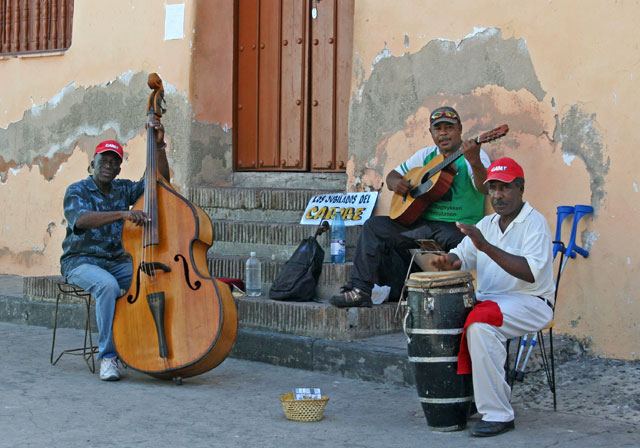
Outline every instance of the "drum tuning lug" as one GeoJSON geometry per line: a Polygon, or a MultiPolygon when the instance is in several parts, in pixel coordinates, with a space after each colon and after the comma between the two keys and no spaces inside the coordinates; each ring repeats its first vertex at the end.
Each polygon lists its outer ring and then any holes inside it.
{"type": "Polygon", "coordinates": [[[433,311],[435,307],[434,302],[434,298],[433,296],[425,295],[424,306],[424,311],[428,314],[432,311],[433,311]]]}
{"type": "Polygon", "coordinates": [[[472,308],[475,306],[476,302],[476,298],[474,292],[473,285],[470,283],[467,284],[468,292],[464,293],[462,299],[463,297],[463,301],[465,308],[472,308]]]}

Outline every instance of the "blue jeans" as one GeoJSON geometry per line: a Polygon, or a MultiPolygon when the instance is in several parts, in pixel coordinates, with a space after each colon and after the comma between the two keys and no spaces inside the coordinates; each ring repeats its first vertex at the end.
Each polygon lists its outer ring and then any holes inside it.
{"type": "Polygon", "coordinates": [[[109,358],[116,355],[112,329],[115,310],[116,300],[121,294],[121,289],[128,290],[132,279],[132,267],[130,262],[103,262],[101,266],[90,264],[83,264],[71,270],[66,276],[67,282],[78,286],[91,293],[96,303],[96,318],[98,326],[99,338],[98,346],[99,348],[98,359],[105,357],[109,358]]]}

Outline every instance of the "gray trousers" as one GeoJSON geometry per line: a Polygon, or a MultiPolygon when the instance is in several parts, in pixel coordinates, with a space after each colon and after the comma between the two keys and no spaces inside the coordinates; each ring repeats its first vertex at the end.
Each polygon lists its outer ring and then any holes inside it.
{"type": "Polygon", "coordinates": [[[374,284],[391,286],[390,299],[398,299],[403,286],[410,260],[409,249],[418,248],[416,239],[434,239],[447,251],[457,246],[464,236],[453,222],[430,221],[419,219],[410,226],[404,226],[386,216],[375,216],[366,221],[358,239],[350,281],[353,287],[356,287],[370,294],[374,284]]]}

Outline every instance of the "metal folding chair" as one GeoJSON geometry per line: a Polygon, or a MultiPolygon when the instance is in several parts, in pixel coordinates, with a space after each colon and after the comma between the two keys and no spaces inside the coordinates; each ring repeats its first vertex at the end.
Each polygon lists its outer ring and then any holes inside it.
{"type": "MultiPolygon", "coordinates": [[[[537,332],[524,335],[519,340],[519,349],[513,369],[509,369],[509,347],[511,340],[507,340],[507,357],[506,364],[507,380],[512,389],[515,381],[524,381],[524,370],[534,347],[539,342],[542,363],[546,376],[549,388],[553,395],[553,403],[554,411],[557,410],[557,399],[555,373],[555,362],[553,344],[553,332],[554,320],[548,327],[537,332]],[[545,346],[544,331],[548,331],[549,349],[548,356],[545,346]]],[[[590,255],[588,251],[576,245],[575,241],[577,233],[577,223],[583,216],[593,213],[593,207],[586,205],[576,205],[575,207],[569,206],[557,206],[557,221],[556,232],[553,250],[553,258],[560,252],[560,257],[555,285],[554,302],[554,312],[557,301],[560,279],[568,258],[576,258],[576,252],[586,258],[590,255]],[[570,215],[574,215],[569,245],[565,246],[561,239],[561,232],[562,222],[570,215]]]]}
{"type": "Polygon", "coordinates": [[[98,353],[98,347],[93,345],[91,327],[91,315],[90,311],[91,297],[90,293],[75,285],[63,282],[57,282],[59,292],[56,297],[56,302],[54,315],[52,345],[51,348],[50,361],[52,365],[56,365],[62,356],[66,354],[73,355],[82,355],[91,373],[95,373],[95,362],[94,355],[98,353]],[[60,301],[65,295],[84,300],[86,307],[86,318],[84,340],[84,346],[77,348],[64,350],[54,359],[54,354],[56,339],[56,335],[59,305],[60,301]]]}

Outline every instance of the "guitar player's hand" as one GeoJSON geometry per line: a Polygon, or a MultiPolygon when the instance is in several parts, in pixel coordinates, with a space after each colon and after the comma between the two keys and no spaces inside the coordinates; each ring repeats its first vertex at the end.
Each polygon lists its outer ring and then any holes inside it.
{"type": "Polygon", "coordinates": [[[475,139],[470,139],[462,142],[461,147],[462,152],[466,160],[472,165],[475,163],[481,163],[480,156],[480,150],[481,144],[476,143],[475,139]]]}
{"type": "Polygon", "coordinates": [[[431,265],[440,271],[460,270],[462,263],[460,259],[454,254],[446,254],[444,255],[436,255],[430,262],[431,265]]]}
{"type": "Polygon", "coordinates": [[[411,189],[411,184],[395,171],[391,171],[388,175],[386,180],[387,182],[387,187],[392,191],[403,196],[407,194],[411,189]]]}

